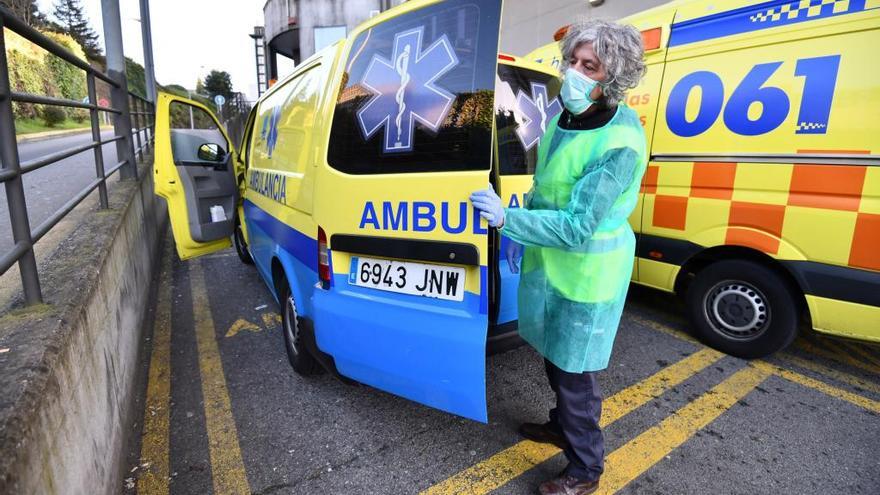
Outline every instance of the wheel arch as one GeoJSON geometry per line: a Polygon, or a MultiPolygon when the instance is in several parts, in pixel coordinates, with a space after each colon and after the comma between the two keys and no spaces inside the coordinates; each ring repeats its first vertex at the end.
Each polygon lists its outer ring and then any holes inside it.
{"type": "Polygon", "coordinates": [[[284,252],[278,252],[272,256],[271,266],[272,286],[276,299],[281,303],[281,296],[283,288],[283,284],[287,283],[291,291],[298,313],[302,316],[308,316],[308,308],[303,304],[307,302],[303,294],[303,289],[297,278],[297,273],[289,259],[285,259],[286,257],[284,252]]]}
{"type": "Polygon", "coordinates": [[[690,257],[681,266],[674,283],[674,290],[677,295],[684,296],[694,276],[701,270],[715,262],[726,260],[742,260],[751,261],[763,265],[778,274],[798,301],[802,312],[810,317],[810,312],[805,295],[804,287],[790,270],[776,259],[758,250],[748,247],[733,245],[720,245],[703,249],[690,257]]]}

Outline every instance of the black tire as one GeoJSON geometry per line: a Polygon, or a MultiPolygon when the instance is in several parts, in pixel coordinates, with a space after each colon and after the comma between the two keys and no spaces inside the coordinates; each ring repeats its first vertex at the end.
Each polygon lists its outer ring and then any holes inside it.
{"type": "Polygon", "coordinates": [[[285,349],[290,363],[296,373],[306,376],[319,374],[321,370],[320,364],[310,353],[305,346],[300,330],[300,322],[296,311],[296,307],[287,282],[283,280],[283,287],[280,300],[282,305],[281,311],[282,315],[282,332],[284,336],[285,349]]]}
{"type": "Polygon", "coordinates": [[[241,262],[247,265],[253,265],[254,261],[249,252],[247,242],[245,241],[240,222],[237,221],[235,227],[233,234],[233,240],[236,251],[241,262]]]}
{"type": "Polygon", "coordinates": [[[698,272],[689,288],[686,296],[688,317],[698,336],[709,345],[730,355],[748,359],[764,357],[789,346],[796,336],[799,324],[800,304],[789,284],[777,272],[759,263],[742,260],[727,260],[714,263],[698,272]]]}

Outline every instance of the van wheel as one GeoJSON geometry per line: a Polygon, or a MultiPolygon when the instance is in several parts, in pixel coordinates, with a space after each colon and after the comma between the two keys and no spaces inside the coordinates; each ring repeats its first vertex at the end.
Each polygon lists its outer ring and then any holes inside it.
{"type": "Polygon", "coordinates": [[[253,266],[254,262],[249,252],[247,243],[244,237],[240,222],[236,220],[236,223],[233,235],[233,242],[238,256],[242,263],[253,266]]]}
{"type": "Polygon", "coordinates": [[[314,375],[320,373],[320,367],[318,362],[309,352],[305,347],[302,336],[300,332],[300,326],[295,303],[288,285],[285,282],[281,297],[282,305],[282,328],[284,336],[285,348],[290,363],[294,370],[301,375],[314,375]]]}
{"type": "Polygon", "coordinates": [[[766,356],[786,347],[793,341],[797,334],[799,319],[799,303],[788,285],[776,272],[765,266],[754,262],[742,260],[730,260],[713,263],[697,273],[687,292],[687,310],[690,321],[699,337],[714,348],[731,355],[748,359],[766,356]]]}

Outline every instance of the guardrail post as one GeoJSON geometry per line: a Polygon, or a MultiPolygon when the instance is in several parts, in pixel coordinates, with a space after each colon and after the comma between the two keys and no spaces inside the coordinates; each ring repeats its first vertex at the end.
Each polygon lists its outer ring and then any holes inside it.
{"type": "MultiPolygon", "coordinates": [[[[96,177],[102,180],[98,187],[99,193],[100,209],[108,209],[108,197],[105,176],[105,170],[103,156],[103,146],[99,144],[94,150],[94,154],[96,173],[96,177]]],[[[93,141],[100,143],[102,140],[99,120],[97,108],[90,108],[90,114],[92,135],[93,141]]],[[[90,104],[94,106],[98,106],[98,100],[96,94],[95,76],[91,73],[87,73],[87,79],[88,95],[90,104]]]]}
{"type": "Polygon", "coordinates": [[[151,28],[151,22],[149,0],[140,0],[139,4],[140,10],[145,74],[146,92],[146,99],[149,102],[155,102],[157,98],[153,54],[151,28]]]}
{"type": "Polygon", "coordinates": [[[128,163],[120,169],[120,176],[122,180],[137,178],[137,167],[132,136],[132,123],[129,105],[129,94],[126,77],[119,7],[118,0],[101,0],[105,44],[106,48],[107,74],[117,85],[111,87],[111,95],[112,107],[119,110],[121,114],[116,114],[114,120],[115,136],[124,136],[116,142],[117,156],[120,161],[124,160],[128,163]]]}
{"type": "Polygon", "coordinates": [[[28,216],[26,202],[20,170],[20,165],[11,97],[11,91],[5,47],[4,22],[0,15],[0,162],[2,162],[2,170],[12,170],[16,175],[5,182],[5,187],[13,236],[13,241],[17,244],[23,241],[27,251],[20,257],[18,262],[26,305],[41,304],[42,298],[28,216]]]}
{"type": "Polygon", "coordinates": [[[131,107],[133,111],[132,113],[133,117],[134,133],[136,140],[137,147],[136,148],[137,157],[139,162],[143,162],[143,148],[141,136],[141,117],[139,107],[139,99],[135,96],[130,96],[131,107]]]}

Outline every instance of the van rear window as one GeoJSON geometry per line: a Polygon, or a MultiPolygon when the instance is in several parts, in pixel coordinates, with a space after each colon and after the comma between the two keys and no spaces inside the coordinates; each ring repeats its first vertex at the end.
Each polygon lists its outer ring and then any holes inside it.
{"type": "Polygon", "coordinates": [[[562,111],[561,101],[558,97],[561,83],[560,79],[545,73],[499,63],[495,98],[499,169],[502,175],[528,175],[534,173],[537,160],[538,143],[551,119],[562,111]]]}
{"type": "Polygon", "coordinates": [[[328,164],[341,171],[352,174],[370,174],[481,170],[490,169],[493,99],[498,31],[485,26],[497,25],[498,9],[470,0],[456,0],[440,3],[388,20],[359,35],[353,42],[335,109],[328,154],[328,164]]]}

